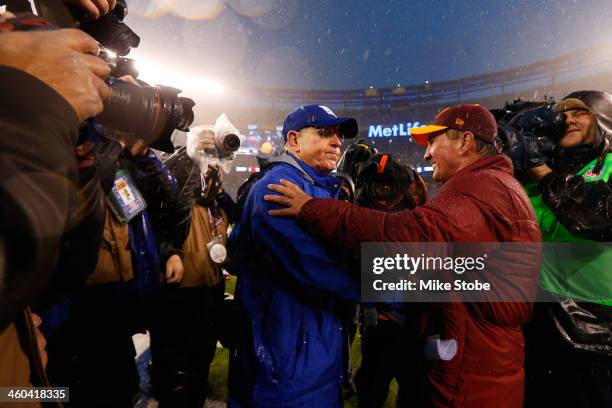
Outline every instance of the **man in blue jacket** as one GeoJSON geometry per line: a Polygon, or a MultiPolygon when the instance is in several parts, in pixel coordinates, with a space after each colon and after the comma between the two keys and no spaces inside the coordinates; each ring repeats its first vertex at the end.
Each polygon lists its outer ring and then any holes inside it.
{"type": "Polygon", "coordinates": [[[241,259],[235,297],[241,309],[241,334],[230,362],[229,407],[342,407],[340,388],[343,378],[343,360],[348,349],[341,316],[343,301],[359,299],[359,270],[351,270],[347,256],[339,249],[322,245],[296,224],[295,219],[271,217],[268,212],[279,207],[263,200],[263,196],[269,193],[266,186],[284,179],[292,181],[314,197],[323,198],[338,197],[341,182],[332,174],[340,158],[340,148],[343,138],[356,137],[358,124],[354,118],[338,117],[326,106],[308,105],[294,110],[286,117],[283,128],[286,152],[265,170],[265,175],[251,188],[243,210],[236,239],[236,248],[241,259]]]}

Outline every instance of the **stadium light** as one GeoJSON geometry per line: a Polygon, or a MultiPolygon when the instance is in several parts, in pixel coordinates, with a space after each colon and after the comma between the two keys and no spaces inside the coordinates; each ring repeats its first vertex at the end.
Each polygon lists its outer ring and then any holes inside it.
{"type": "Polygon", "coordinates": [[[225,89],[224,85],[217,81],[208,78],[197,76],[189,76],[174,70],[158,63],[138,58],[135,63],[137,69],[139,73],[138,78],[153,85],[165,85],[175,87],[184,91],[191,92],[199,92],[212,95],[217,95],[223,93],[225,89]]]}
{"type": "Polygon", "coordinates": [[[370,88],[365,89],[365,93],[367,97],[377,96],[378,94],[378,90],[372,86],[368,87],[370,88]]]}

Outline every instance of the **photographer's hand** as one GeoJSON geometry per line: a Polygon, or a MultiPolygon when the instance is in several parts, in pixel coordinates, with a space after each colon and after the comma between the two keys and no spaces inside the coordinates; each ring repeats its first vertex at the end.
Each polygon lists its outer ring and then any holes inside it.
{"type": "Polygon", "coordinates": [[[44,336],[39,328],[42,323],[42,320],[39,315],[35,313],[31,313],[31,316],[33,325],[34,337],[37,345],[38,351],[40,355],[43,368],[46,368],[48,361],[48,355],[46,350],[47,342],[44,336]]]}
{"type": "Polygon", "coordinates": [[[84,168],[89,167],[95,164],[95,156],[93,152],[95,145],[96,144],[90,141],[86,141],[75,148],[75,153],[79,167],[80,168],[84,168]]]}
{"type": "Polygon", "coordinates": [[[129,148],[130,152],[131,155],[135,157],[145,157],[148,151],[148,147],[142,139],[137,139],[133,145],[129,148]]]}
{"type": "Polygon", "coordinates": [[[118,79],[124,82],[129,83],[135,86],[142,87],[142,85],[138,83],[134,77],[130,75],[125,75],[118,78],[118,79]]]}
{"type": "Polygon", "coordinates": [[[305,193],[296,185],[284,179],[279,179],[282,185],[272,184],[268,184],[267,189],[280,193],[282,195],[265,195],[263,200],[279,204],[287,207],[287,208],[276,210],[270,210],[269,214],[273,216],[280,216],[297,217],[303,206],[313,198],[305,193]]]}
{"type": "Polygon", "coordinates": [[[184,273],[184,267],[180,256],[175,254],[175,255],[170,256],[166,263],[166,272],[165,274],[167,283],[178,283],[182,280],[184,273]]]}
{"type": "Polygon", "coordinates": [[[531,168],[527,170],[529,177],[533,180],[537,182],[541,181],[546,175],[552,172],[552,170],[548,165],[544,164],[543,165],[531,168]]]}
{"type": "Polygon", "coordinates": [[[15,18],[16,16],[12,13],[8,11],[3,12],[5,13],[0,14],[0,23],[4,22],[9,19],[15,18]]]}
{"type": "Polygon", "coordinates": [[[23,71],[35,77],[48,85],[58,93],[71,105],[80,121],[98,115],[103,109],[103,100],[109,96],[109,89],[103,80],[110,72],[110,67],[101,59],[95,56],[99,49],[97,42],[92,37],[79,30],[69,29],[55,31],[35,32],[10,32],[0,34],[0,65],[9,66],[23,71]]]}
{"type": "Polygon", "coordinates": [[[63,0],[67,3],[77,5],[83,8],[87,13],[89,17],[93,19],[97,19],[101,16],[106,14],[116,6],[116,0],[63,0]]]}
{"type": "Polygon", "coordinates": [[[207,151],[215,151],[216,147],[215,146],[215,133],[210,130],[204,130],[197,133],[198,141],[198,150],[207,151]]]}
{"type": "Polygon", "coordinates": [[[545,165],[546,161],[546,157],[541,152],[536,136],[528,132],[524,133],[519,130],[514,130],[514,132],[517,136],[510,147],[508,154],[512,161],[515,171],[522,171],[527,170],[545,165]]]}

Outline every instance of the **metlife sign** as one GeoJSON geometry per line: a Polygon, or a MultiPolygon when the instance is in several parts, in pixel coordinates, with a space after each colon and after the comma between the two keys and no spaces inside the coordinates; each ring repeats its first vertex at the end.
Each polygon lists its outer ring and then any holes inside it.
{"type": "Polygon", "coordinates": [[[387,137],[403,137],[410,136],[410,129],[413,128],[419,127],[421,126],[419,122],[415,122],[413,123],[410,122],[406,123],[401,123],[386,127],[383,127],[383,125],[369,125],[368,138],[387,137]]]}

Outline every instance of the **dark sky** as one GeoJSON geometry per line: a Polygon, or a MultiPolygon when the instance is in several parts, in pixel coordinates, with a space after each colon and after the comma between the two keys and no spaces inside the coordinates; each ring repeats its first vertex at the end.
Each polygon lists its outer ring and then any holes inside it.
{"type": "Polygon", "coordinates": [[[612,1],[544,0],[497,1],[493,0],[436,0],[422,1],[400,0],[219,0],[127,0],[131,12],[126,21],[141,37],[141,47],[132,55],[161,63],[185,75],[210,77],[233,86],[249,86],[318,89],[381,87],[458,78],[509,68],[612,42],[612,1]]]}

